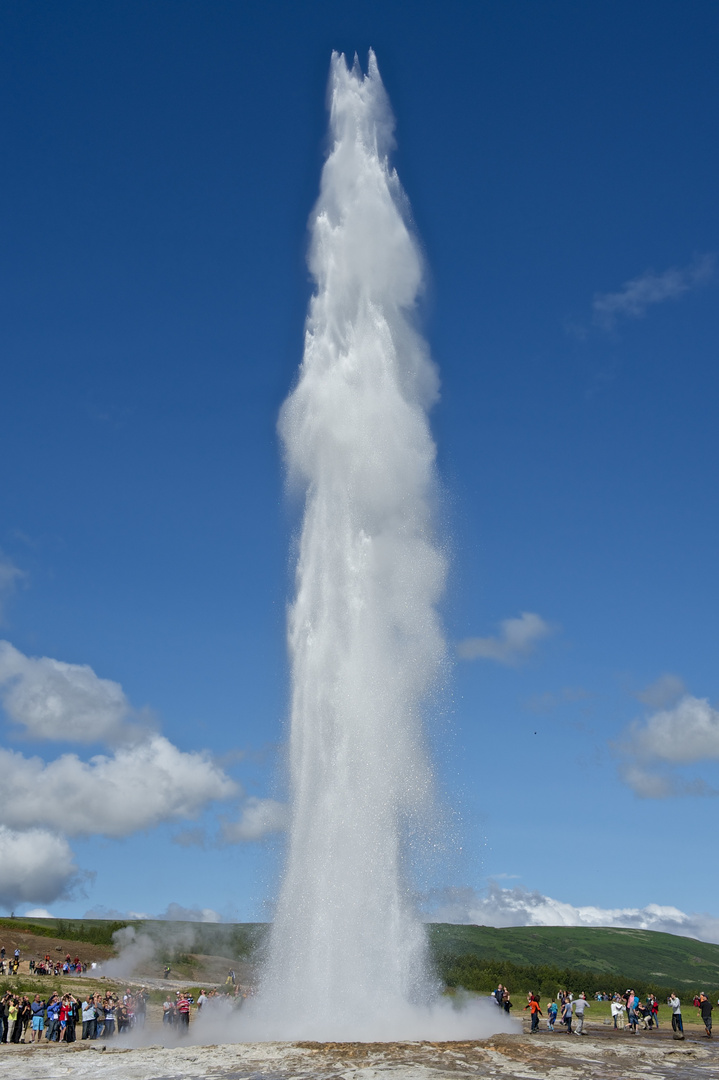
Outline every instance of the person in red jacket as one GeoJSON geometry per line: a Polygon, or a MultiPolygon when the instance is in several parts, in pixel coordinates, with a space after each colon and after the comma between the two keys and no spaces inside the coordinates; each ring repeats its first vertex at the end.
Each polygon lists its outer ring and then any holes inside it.
{"type": "Polygon", "coordinates": [[[539,1017],[542,1016],[540,1005],[539,997],[532,993],[528,994],[528,1001],[524,1008],[525,1012],[529,1008],[531,1017],[531,1029],[530,1033],[535,1033],[539,1028],[539,1017]]]}

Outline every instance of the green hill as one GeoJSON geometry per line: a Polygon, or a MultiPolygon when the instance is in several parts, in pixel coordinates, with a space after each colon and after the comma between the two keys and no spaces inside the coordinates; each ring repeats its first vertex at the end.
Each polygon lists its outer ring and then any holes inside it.
{"type": "Polygon", "coordinates": [[[669,986],[676,984],[676,989],[711,988],[719,986],[719,945],[659,932],[620,928],[560,927],[520,927],[498,928],[465,925],[431,924],[428,929],[434,954],[444,958],[473,957],[481,961],[504,961],[523,968],[548,967],[607,975],[607,983],[612,983],[611,976],[622,976],[638,982],[669,986]]]}
{"type": "MultiPolygon", "coordinates": [[[[675,988],[681,992],[719,989],[719,945],[669,934],[635,929],[575,927],[520,927],[498,928],[470,925],[428,924],[429,940],[440,971],[450,985],[462,985],[485,989],[502,969],[516,986],[559,978],[563,972],[585,973],[603,977],[596,989],[624,989],[631,983],[675,988]]],[[[167,923],[148,920],[129,924],[159,941],[161,954],[191,964],[190,954],[213,954],[253,963],[267,934],[268,924],[167,923]]],[[[101,920],[20,918],[0,920],[0,934],[10,941],[13,931],[111,946],[113,932],[125,924],[101,920]]]]}

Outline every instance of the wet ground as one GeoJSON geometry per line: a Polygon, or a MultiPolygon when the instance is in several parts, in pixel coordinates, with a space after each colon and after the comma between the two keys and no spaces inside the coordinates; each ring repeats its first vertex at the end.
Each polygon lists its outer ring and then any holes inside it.
{"type": "Polygon", "coordinates": [[[505,1080],[684,1080],[716,1080],[719,1076],[719,1046],[703,1037],[700,1031],[688,1033],[685,1042],[673,1041],[671,1031],[643,1032],[635,1036],[595,1024],[584,1037],[575,1037],[562,1032],[495,1036],[484,1041],[375,1043],[254,1043],[200,1046],[124,1048],[118,1045],[82,1042],[64,1046],[0,1046],[0,1076],[18,1080],[52,1080],[75,1077],[102,1080],[331,1080],[448,1080],[470,1075],[505,1080]]]}

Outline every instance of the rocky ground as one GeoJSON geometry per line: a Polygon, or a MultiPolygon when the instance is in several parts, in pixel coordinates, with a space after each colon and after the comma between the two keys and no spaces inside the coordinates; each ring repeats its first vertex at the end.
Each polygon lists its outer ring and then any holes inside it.
{"type": "Polygon", "coordinates": [[[0,1046],[0,1075],[17,1080],[53,1080],[72,1077],[106,1080],[321,1080],[451,1080],[468,1075],[505,1080],[670,1080],[714,1080],[719,1074],[719,1046],[692,1032],[684,1042],[673,1041],[670,1030],[633,1035],[596,1025],[580,1039],[561,1032],[494,1036],[488,1040],[439,1043],[251,1043],[226,1045],[128,1048],[115,1044],[78,1043],[67,1046],[0,1046]]]}

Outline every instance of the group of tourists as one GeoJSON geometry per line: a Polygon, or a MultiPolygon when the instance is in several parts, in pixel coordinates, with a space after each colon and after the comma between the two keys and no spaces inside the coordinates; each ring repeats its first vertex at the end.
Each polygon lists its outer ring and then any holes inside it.
{"type": "MultiPolygon", "coordinates": [[[[29,975],[36,975],[65,976],[86,973],[89,965],[76,956],[72,958],[68,952],[63,962],[59,958],[54,960],[46,953],[44,957],[40,959],[31,958],[29,962],[29,975]]],[[[20,948],[15,948],[13,957],[6,960],[6,951],[4,945],[0,949],[0,975],[18,975],[20,965],[20,948]]],[[[96,964],[92,964],[93,969],[96,964]]]]}
{"type": "MultiPolygon", "coordinates": [[[[611,1000],[611,1014],[615,1030],[623,1030],[626,1026],[631,1033],[636,1035],[638,1030],[659,1030],[659,1002],[654,994],[648,994],[643,1002],[634,990],[629,989],[622,994],[595,994],[596,1001],[611,1000]]],[[[560,989],[555,1001],[550,1001],[547,1007],[547,1031],[554,1032],[558,1019],[564,1026],[568,1034],[584,1035],[585,1011],[591,1007],[585,993],[581,993],[576,999],[572,993],[560,989]]],[[[694,997],[693,1004],[699,1011],[704,1024],[706,1037],[712,1038],[712,1018],[713,1004],[704,992],[694,997]]],[[[529,1010],[531,1022],[530,1034],[538,1033],[540,1019],[543,1015],[539,995],[529,992],[524,1010],[529,1010]]],[[[680,1000],[673,990],[666,1001],[672,1010],[672,1028],[675,1034],[683,1034],[683,1026],[680,1000]]],[[[491,996],[497,1005],[509,1014],[512,1004],[508,988],[500,983],[491,996]]]]}
{"type": "MultiPolygon", "coordinates": [[[[659,1028],[659,1003],[655,995],[648,994],[644,1003],[634,990],[628,989],[623,994],[615,993],[611,1000],[611,1014],[615,1030],[623,1030],[626,1025],[632,1034],[636,1034],[638,1029],[646,1030],[659,1028]]],[[[678,1023],[681,1024],[681,1013],[679,1004],[678,1023]]],[[[675,995],[671,992],[669,1004],[675,995]]],[[[682,1030],[680,1026],[674,1030],[682,1030]]]]}
{"type": "Polygon", "coordinates": [[[8,992],[0,1001],[0,1043],[27,1043],[27,1030],[31,1028],[30,1042],[75,1042],[78,1037],[78,1025],[81,1024],[81,1039],[111,1038],[115,1033],[121,1034],[136,1025],[144,1025],[148,999],[143,989],[134,994],[128,989],[121,998],[113,992],[88,994],[80,1001],[70,993],[63,994],[53,993],[46,1001],[37,993],[32,1001],[27,995],[19,995],[8,992]]]}

